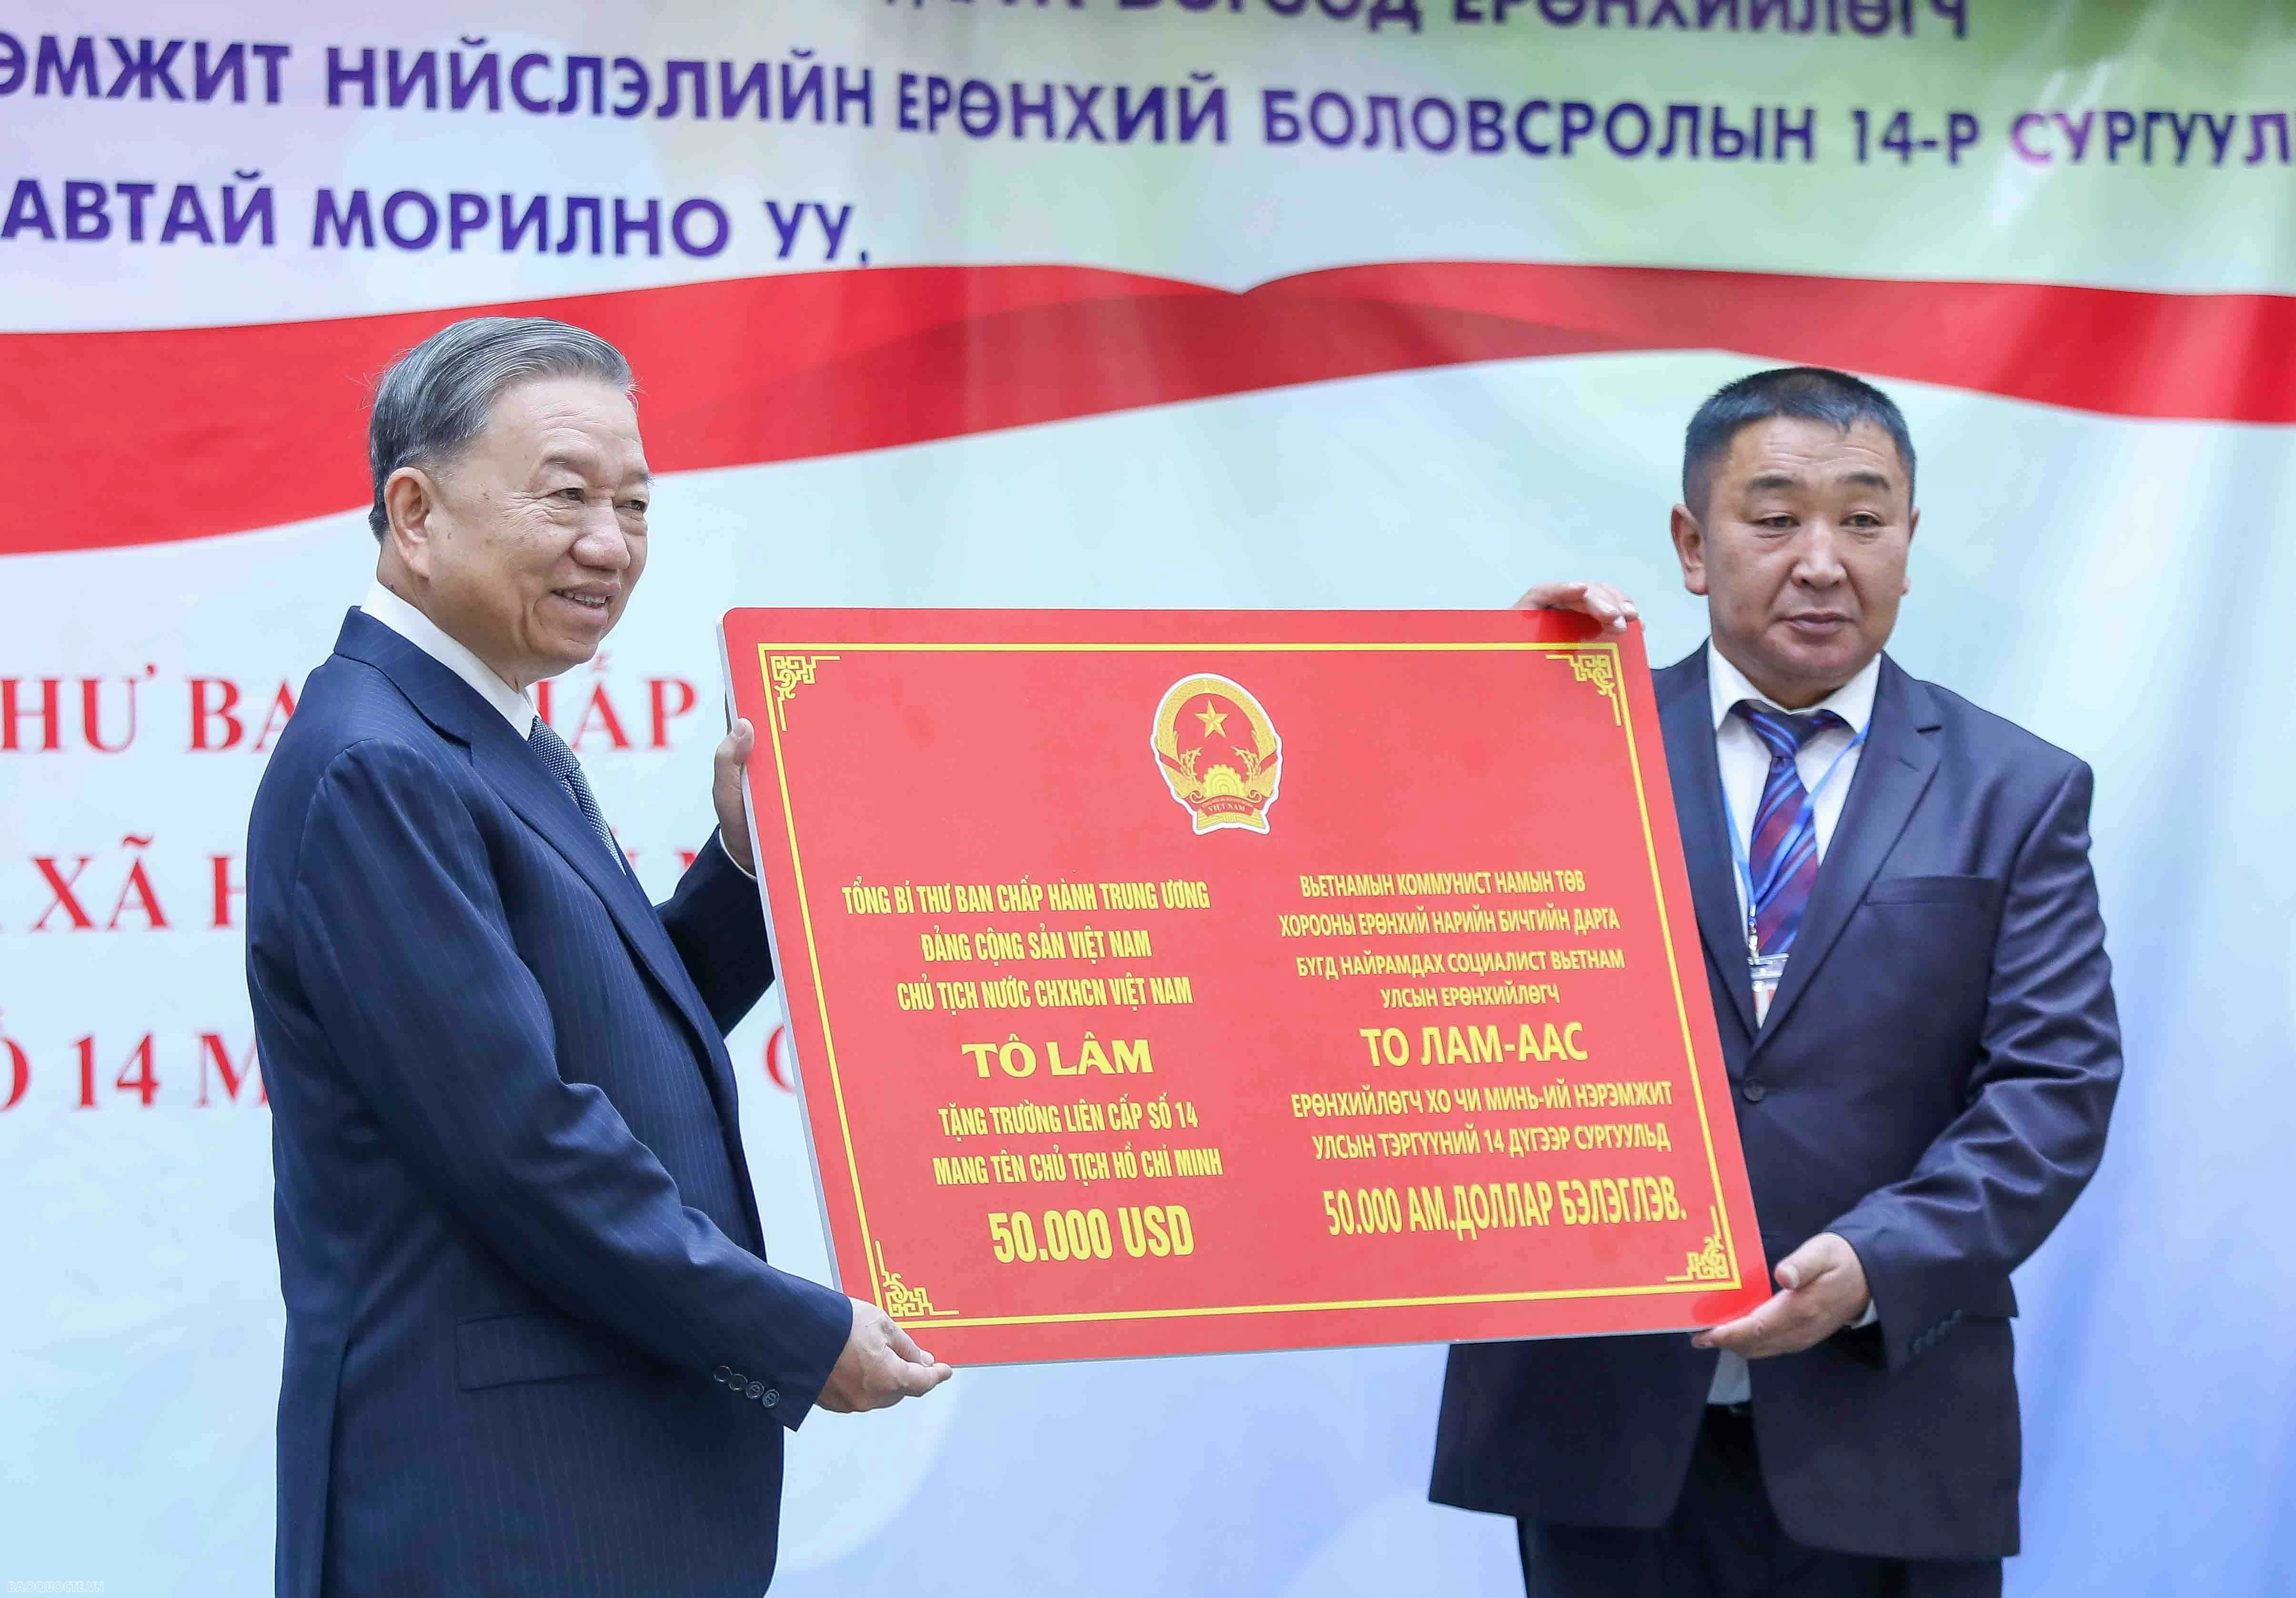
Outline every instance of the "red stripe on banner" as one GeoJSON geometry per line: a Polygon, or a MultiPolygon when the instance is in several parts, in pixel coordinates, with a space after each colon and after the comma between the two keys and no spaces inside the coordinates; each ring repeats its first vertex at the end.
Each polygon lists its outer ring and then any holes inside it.
{"type": "Polygon", "coordinates": [[[1609,266],[1540,266],[1465,262],[1361,266],[1305,275],[1264,285],[1255,295],[1326,297],[1348,305],[1373,301],[1397,310],[1470,309],[1485,316],[1600,332],[1636,349],[1725,349],[1774,361],[1828,365],[2080,410],[2136,418],[2282,424],[2296,422],[2296,386],[2287,375],[2296,348],[2296,299],[2286,295],[2169,293],[2043,284],[1899,281],[1609,266]]]}
{"type": "Polygon", "coordinates": [[[823,456],[1289,385],[1482,361],[1604,351],[1722,349],[1768,361],[1809,362],[2118,416],[2268,423],[2296,422],[2296,300],[2281,295],[2159,293],[2048,285],[1866,280],[1681,269],[1436,262],[1356,266],[1278,280],[1242,294],[1130,274],[1065,266],[924,267],[780,275],[481,307],[252,326],[129,332],[0,334],[0,368],[11,380],[0,434],[12,472],[64,487],[0,525],[0,553],[168,542],[303,520],[365,503],[365,423],[370,382],[394,355],[458,316],[491,311],[554,316],[592,328],[626,350],[638,372],[652,463],[668,471],[823,456]]]}

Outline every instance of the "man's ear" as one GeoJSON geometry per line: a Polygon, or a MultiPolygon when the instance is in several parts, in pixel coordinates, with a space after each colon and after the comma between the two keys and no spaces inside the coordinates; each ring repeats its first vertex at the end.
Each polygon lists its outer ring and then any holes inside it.
{"type": "Polygon", "coordinates": [[[390,524],[385,537],[406,569],[426,580],[430,577],[430,553],[433,536],[437,532],[438,486],[431,475],[418,466],[401,466],[385,482],[382,496],[390,524]]]}
{"type": "Polygon", "coordinates": [[[1677,504],[1670,513],[1669,536],[1681,567],[1685,589],[1693,594],[1705,595],[1708,590],[1705,565],[1702,530],[1699,519],[1684,504],[1677,504]]]}
{"type": "MultiPolygon", "coordinates": [[[[1917,506],[1910,512],[1908,522],[1908,545],[1918,530],[1922,512],[1917,506]]],[[[1909,565],[1907,575],[1901,578],[1901,594],[1910,592],[1909,565]]]]}

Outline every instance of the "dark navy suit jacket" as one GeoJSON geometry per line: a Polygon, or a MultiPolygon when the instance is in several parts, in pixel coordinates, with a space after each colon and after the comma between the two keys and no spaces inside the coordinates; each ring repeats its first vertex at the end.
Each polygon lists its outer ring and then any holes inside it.
{"type": "MultiPolygon", "coordinates": [[[[1752,1362],[1752,1409],[1763,1472],[1775,1510],[1789,1535],[1811,1546],[1903,1559],[1991,1560],[2017,1551],[2021,1441],[2012,1358],[2010,1272],[2049,1234],[2097,1165],[2120,1071],[2119,1031],[2087,843],[2092,774],[2081,761],[1882,659],[1868,739],[1767,1025],[1757,1031],[1719,784],[1705,650],[1653,676],[1711,994],[1766,1253],[1773,1263],[1822,1230],[1841,1233],[1858,1253],[1879,1314],[1878,1327],[1841,1333],[1802,1354],[1752,1362]]],[[[1669,1335],[1459,1347],[1451,1353],[1439,1427],[1431,1496],[1439,1502],[1551,1523],[1653,1528],[1678,1499],[1718,1356],[1669,1335]]]]}
{"type": "Polygon", "coordinates": [[[379,622],[353,611],[272,757],[250,824],[249,974],[258,1039],[275,1119],[275,1224],[287,1330],[277,1426],[277,1592],[284,1598],[485,1594],[758,1594],[774,1569],[783,1430],[806,1415],[850,1330],[845,1298],[767,1266],[736,1119],[734,1081],[723,1040],[771,976],[758,892],[711,844],[658,914],[525,742],[467,683],[379,622]]]}

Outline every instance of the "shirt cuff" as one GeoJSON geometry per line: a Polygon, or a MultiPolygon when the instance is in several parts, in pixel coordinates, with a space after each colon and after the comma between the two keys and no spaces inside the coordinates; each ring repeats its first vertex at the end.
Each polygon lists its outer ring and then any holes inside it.
{"type": "Polygon", "coordinates": [[[1878,1307],[1869,1297],[1869,1303],[1860,1315],[1849,1323],[1849,1329],[1856,1330],[1868,1327],[1878,1323],[1878,1307]]]}
{"type": "MultiPolygon", "coordinates": [[[[721,829],[716,835],[716,839],[729,865],[748,880],[753,882],[757,881],[756,873],[752,871],[743,868],[739,862],[731,856],[730,849],[725,842],[721,829]]],[[[1869,1316],[1871,1312],[1869,1306],[1869,1316]]]]}

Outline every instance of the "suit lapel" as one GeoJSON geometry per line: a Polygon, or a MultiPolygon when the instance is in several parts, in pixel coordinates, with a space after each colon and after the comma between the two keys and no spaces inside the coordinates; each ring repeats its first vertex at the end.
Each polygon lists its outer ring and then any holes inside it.
{"type": "Polygon", "coordinates": [[[1901,832],[1934,774],[1938,755],[1933,734],[1941,723],[1928,692],[1884,655],[1867,739],[1846,802],[1820,867],[1777,996],[1754,1047],[1776,1034],[1812,981],[1901,832]]]}
{"type": "Polygon", "coordinates": [[[1744,928],[1734,879],[1734,859],[1723,812],[1705,646],[1656,676],[1660,714],[1678,825],[1702,938],[1734,1003],[1742,1026],[1750,1037],[1756,1032],[1744,928]]]}
{"type": "Polygon", "coordinates": [[[373,619],[354,611],[347,620],[336,650],[384,671],[431,725],[469,750],[473,767],[514,812],[574,869],[602,901],[625,942],[672,1002],[702,1045],[706,1081],[723,1123],[734,1124],[734,1088],[718,1062],[718,1033],[658,915],[634,878],[611,856],[568,792],[505,720],[449,669],[373,619]]]}
{"type": "Polygon", "coordinates": [[[498,716],[472,748],[474,766],[504,799],[563,857],[601,899],[624,939],[678,1010],[703,1047],[708,1084],[722,1120],[730,1125],[734,1113],[732,1089],[718,1064],[718,1033],[657,914],[635,878],[609,854],[566,789],[498,716]]]}

